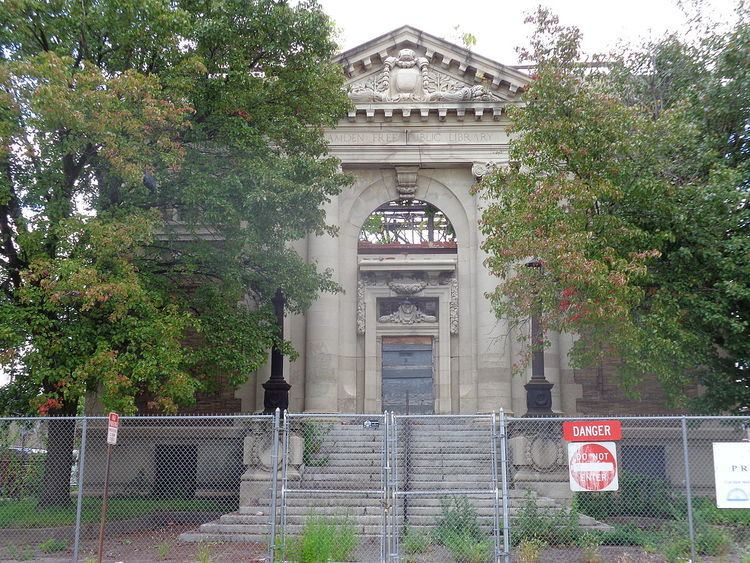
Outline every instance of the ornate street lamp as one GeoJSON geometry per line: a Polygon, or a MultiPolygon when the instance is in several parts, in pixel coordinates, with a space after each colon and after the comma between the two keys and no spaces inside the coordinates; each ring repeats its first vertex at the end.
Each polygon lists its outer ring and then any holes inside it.
{"type": "MultiPolygon", "coordinates": [[[[264,391],[264,414],[273,414],[277,408],[282,412],[288,409],[290,384],[285,381],[283,373],[283,355],[278,345],[273,345],[271,356],[271,374],[269,380],[262,384],[264,391]]],[[[276,293],[272,301],[275,313],[279,331],[279,342],[283,341],[284,337],[284,330],[283,326],[284,318],[284,297],[281,289],[277,289],[276,293]]]]}
{"type": "MultiPolygon", "coordinates": [[[[532,373],[529,382],[524,386],[527,394],[527,411],[526,416],[553,416],[551,390],[554,385],[545,379],[544,368],[544,332],[541,326],[540,312],[541,303],[537,303],[536,311],[531,315],[531,340],[532,348],[531,369],[532,373]]],[[[538,270],[540,274],[543,267],[542,261],[534,259],[526,264],[526,266],[538,270]]]]}

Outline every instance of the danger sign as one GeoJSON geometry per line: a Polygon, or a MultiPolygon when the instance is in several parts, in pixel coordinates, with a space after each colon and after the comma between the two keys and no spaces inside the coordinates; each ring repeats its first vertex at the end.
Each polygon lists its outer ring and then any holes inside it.
{"type": "Polygon", "coordinates": [[[585,421],[567,421],[562,423],[563,435],[564,440],[571,442],[577,441],[581,442],[621,440],[622,436],[621,422],[618,420],[604,420],[594,421],[589,420],[585,421]]]}
{"type": "Polygon", "coordinates": [[[597,442],[593,443],[568,443],[568,452],[570,487],[572,491],[618,491],[618,473],[616,453],[616,444],[612,442],[597,442]]]}
{"type": "Polygon", "coordinates": [[[114,412],[110,412],[108,416],[107,444],[112,445],[116,445],[117,441],[117,436],[119,424],[119,414],[114,412]]]}

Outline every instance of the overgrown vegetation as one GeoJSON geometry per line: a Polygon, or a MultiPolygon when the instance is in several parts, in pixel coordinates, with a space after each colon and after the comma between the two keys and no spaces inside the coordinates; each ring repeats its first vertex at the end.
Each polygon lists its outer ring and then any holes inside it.
{"type": "Polygon", "coordinates": [[[58,552],[67,549],[68,545],[68,541],[63,539],[56,539],[52,538],[42,542],[38,545],[38,549],[44,553],[48,554],[58,552]]]}
{"type": "Polygon", "coordinates": [[[332,516],[325,516],[312,514],[307,516],[300,537],[287,540],[286,551],[279,549],[277,555],[281,561],[293,561],[297,563],[323,563],[331,561],[339,562],[351,560],[358,543],[353,522],[348,517],[332,516]]]}
{"type": "Polygon", "coordinates": [[[710,412],[741,412],[750,407],[750,139],[750,9],[740,3],[733,26],[724,30],[707,24],[707,12],[694,19],[692,37],[672,35],[586,62],[607,62],[602,66],[583,64],[580,29],[563,25],[551,11],[539,7],[527,20],[535,26],[528,49],[522,50],[523,61],[535,66],[531,80],[523,95],[523,103],[507,109],[513,127],[509,150],[510,165],[484,177],[478,190],[488,199],[481,221],[490,270],[501,280],[491,299],[498,315],[518,324],[536,314],[543,329],[580,334],[570,356],[575,367],[590,367],[609,361],[616,365],[624,388],[633,395],[643,377],[656,377],[674,405],[710,412]],[[517,267],[533,257],[538,268],[517,267]],[[704,387],[699,397],[693,392],[698,384],[704,387]]]}
{"type": "Polygon", "coordinates": [[[545,544],[553,546],[571,546],[576,544],[582,532],[579,521],[579,514],[574,505],[571,509],[561,508],[540,508],[531,493],[527,492],[523,503],[513,523],[511,541],[513,545],[518,545],[525,540],[538,540],[545,544]]]}
{"type": "MultiPolygon", "coordinates": [[[[271,300],[280,288],[288,311],[300,313],[323,291],[337,291],[332,274],[304,261],[288,244],[309,234],[333,233],[321,207],[350,181],[327,154],[323,128],[334,125],[349,107],[340,66],[331,61],[337,50],[332,23],[315,1],[237,0],[206,2],[159,0],[55,1],[18,0],[4,3],[0,15],[0,346],[0,365],[12,383],[0,388],[0,412],[7,414],[76,415],[81,398],[94,391],[105,408],[133,414],[137,409],[171,413],[220,385],[240,385],[267,360],[269,348],[276,343],[287,356],[295,356],[290,343],[280,341],[271,300]]],[[[40,506],[68,505],[74,431],[71,422],[52,419],[40,506]]]]}
{"type": "Polygon", "coordinates": [[[435,541],[448,549],[456,560],[477,563],[491,559],[494,542],[488,535],[482,532],[477,515],[476,510],[467,497],[463,496],[452,496],[441,499],[441,513],[438,519],[434,533],[435,541]]]}
{"type": "Polygon", "coordinates": [[[547,544],[539,539],[531,538],[529,539],[523,539],[517,547],[517,556],[520,563],[537,563],[540,561],[542,553],[547,546],[547,544]]]}
{"type": "Polygon", "coordinates": [[[639,516],[653,518],[672,518],[675,514],[679,500],[674,498],[674,487],[662,479],[637,474],[625,471],[619,471],[619,490],[610,492],[579,492],[574,495],[574,505],[578,511],[594,518],[601,519],[613,516],[639,516]]]}
{"type": "Polygon", "coordinates": [[[319,456],[325,436],[330,432],[333,425],[314,421],[304,421],[302,424],[303,448],[303,462],[305,466],[315,467],[326,466],[329,462],[329,456],[319,456]]]}
{"type": "Polygon", "coordinates": [[[429,549],[431,542],[430,535],[426,533],[415,530],[413,527],[407,525],[404,530],[400,545],[404,553],[408,555],[413,555],[425,553],[429,549]]]}

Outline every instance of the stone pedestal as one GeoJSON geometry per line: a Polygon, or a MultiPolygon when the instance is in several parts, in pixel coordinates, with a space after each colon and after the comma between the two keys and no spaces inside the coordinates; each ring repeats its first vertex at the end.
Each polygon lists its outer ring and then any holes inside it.
{"type": "MultiPolygon", "coordinates": [[[[273,464],[273,434],[262,435],[255,433],[251,433],[244,438],[243,453],[243,460],[246,470],[241,477],[240,492],[240,507],[246,507],[267,506],[271,491],[273,464]]],[[[287,479],[298,479],[300,475],[299,468],[302,464],[303,452],[303,440],[301,436],[295,435],[290,435],[287,465],[287,479]]],[[[282,477],[282,462],[283,444],[279,439],[278,450],[278,473],[277,477],[280,483],[282,477]]]]}
{"type": "Polygon", "coordinates": [[[511,459],[516,471],[513,477],[516,488],[531,490],[539,495],[563,501],[570,501],[572,494],[569,487],[568,469],[565,448],[564,444],[559,436],[547,431],[543,428],[538,428],[509,438],[509,450],[511,459]]]}

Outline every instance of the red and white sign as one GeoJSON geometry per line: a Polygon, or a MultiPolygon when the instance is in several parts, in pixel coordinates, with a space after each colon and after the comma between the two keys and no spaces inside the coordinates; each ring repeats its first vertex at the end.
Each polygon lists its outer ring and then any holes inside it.
{"type": "Polygon", "coordinates": [[[108,425],[107,440],[107,444],[112,445],[116,445],[117,441],[117,436],[119,424],[119,414],[114,412],[110,412],[108,416],[108,425]]]}
{"type": "Polygon", "coordinates": [[[571,442],[611,441],[622,439],[621,421],[617,420],[586,421],[567,421],[562,424],[564,440],[571,442]]]}
{"type": "Polygon", "coordinates": [[[592,442],[588,443],[568,443],[568,452],[570,487],[572,491],[615,491],[619,489],[616,447],[615,442],[592,442]]]}

